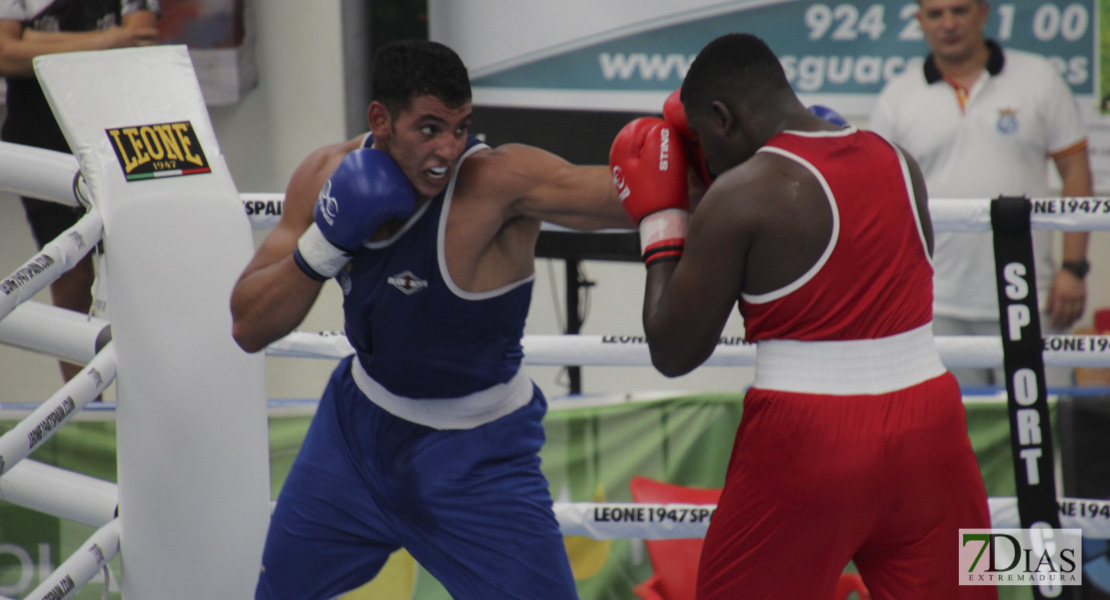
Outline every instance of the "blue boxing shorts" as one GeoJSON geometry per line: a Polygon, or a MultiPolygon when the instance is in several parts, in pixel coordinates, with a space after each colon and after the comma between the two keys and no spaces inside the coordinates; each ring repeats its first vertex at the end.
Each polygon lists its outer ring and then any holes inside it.
{"type": "Polygon", "coordinates": [[[350,356],[335,369],[299,453],[279,495],[266,541],[256,599],[329,599],[359,587],[375,577],[393,551],[403,547],[457,599],[574,599],[578,595],[538,454],[545,438],[542,423],[547,401],[536,387],[531,403],[506,416],[470,430],[438,430],[397,418],[367,399],[352,380],[350,356]]]}

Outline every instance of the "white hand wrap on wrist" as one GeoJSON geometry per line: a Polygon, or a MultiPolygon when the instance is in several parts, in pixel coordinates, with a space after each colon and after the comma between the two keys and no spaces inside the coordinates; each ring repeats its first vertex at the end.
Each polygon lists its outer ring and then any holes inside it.
{"type": "Polygon", "coordinates": [[[658,261],[677,260],[681,257],[688,226],[689,214],[686,210],[675,208],[653,213],[643,218],[639,224],[642,256],[647,267],[658,261]]]}
{"type": "Polygon", "coordinates": [[[297,247],[294,253],[294,259],[297,264],[309,277],[318,281],[323,281],[335,276],[352,258],[349,254],[338,248],[326,239],[317,224],[313,223],[298,240],[297,247]]]}

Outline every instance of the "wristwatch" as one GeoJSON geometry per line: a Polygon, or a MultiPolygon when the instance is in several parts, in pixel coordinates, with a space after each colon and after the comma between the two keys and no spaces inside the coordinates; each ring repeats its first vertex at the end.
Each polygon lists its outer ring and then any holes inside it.
{"type": "Polygon", "coordinates": [[[1062,261],[1061,268],[1070,272],[1078,278],[1078,279],[1083,280],[1090,270],[1090,266],[1087,260],[1085,258],[1071,261],[1062,261]]]}

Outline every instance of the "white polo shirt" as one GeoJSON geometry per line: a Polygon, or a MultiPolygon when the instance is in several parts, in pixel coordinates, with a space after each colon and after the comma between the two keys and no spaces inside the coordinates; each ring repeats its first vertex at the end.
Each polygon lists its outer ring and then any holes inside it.
{"type": "MultiPolygon", "coordinates": [[[[930,198],[962,199],[993,198],[1000,195],[1057,196],[1049,187],[1049,159],[1085,148],[1087,135],[1070,91],[1050,63],[1039,56],[1016,50],[1003,50],[993,42],[988,42],[992,53],[985,72],[968,92],[964,107],[956,88],[942,78],[930,55],[923,69],[904,72],[887,84],[878,99],[869,127],[906,149],[923,169],[930,198]]],[[[954,318],[999,320],[991,234],[935,233],[934,314],[954,318]]],[[[1043,307],[1055,273],[1052,230],[1034,230],[1035,266],[1039,296],[1043,307]]]]}

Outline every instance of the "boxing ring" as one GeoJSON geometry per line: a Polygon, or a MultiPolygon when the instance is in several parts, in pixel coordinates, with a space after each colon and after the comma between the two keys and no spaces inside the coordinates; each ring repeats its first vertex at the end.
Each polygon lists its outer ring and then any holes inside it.
{"type": "MultiPolygon", "coordinates": [[[[252,254],[251,231],[272,228],[281,212],[281,194],[239,194],[230,182],[184,49],[167,47],[51,57],[35,66],[77,157],[0,142],[0,191],[89,207],[85,217],[0,282],[0,342],[87,366],[0,438],[0,499],[97,528],[93,535],[24,598],[66,599],[97,576],[118,553],[127,565],[121,588],[125,598],[251,597],[271,503],[265,430],[267,416],[262,357],[243,353],[231,341],[227,301],[233,281],[252,254]],[[117,383],[118,484],[55,468],[33,460],[30,456],[113,382],[117,383]],[[170,174],[137,183],[118,174],[128,158],[111,145],[113,133],[154,143],[162,124],[189,123],[194,152],[202,148],[210,178],[170,174]],[[103,241],[110,318],[86,318],[31,299],[103,241]],[[139,99],[125,107],[88,106],[73,89],[100,89],[108,71],[112,84],[139,99]],[[166,90],[148,90],[149,77],[165,78],[172,71],[172,83],[166,90]],[[190,486],[166,485],[169,470],[190,486]],[[177,225],[151,231],[150,221],[177,225]]],[[[713,505],[587,502],[556,502],[555,512],[564,534],[597,540],[695,538],[704,536],[713,505]]],[[[652,366],[646,342],[616,343],[606,336],[531,335],[523,338],[526,365],[652,366]]],[[[1032,227],[1069,231],[1110,231],[1110,198],[1045,198],[1032,200],[1032,227]]],[[[1042,358],[1048,366],[1110,367],[1110,336],[1046,336],[1042,358]]],[[[929,203],[936,231],[990,232],[991,199],[935,199],[929,203]]],[[[947,367],[1001,367],[1004,362],[1003,342],[993,337],[937,337],[937,347],[947,367]]],[[[336,360],[353,352],[342,334],[295,332],[266,348],[265,356],[336,360]]],[[[1083,514],[1061,514],[1060,526],[1083,529],[1085,537],[1110,540],[1110,501],[1060,497],[1060,505],[1081,505],[1083,514]]],[[[704,365],[714,367],[749,367],[755,365],[755,347],[723,342],[704,365]]],[[[1015,497],[989,499],[995,528],[1020,527],[1015,497]]]]}

